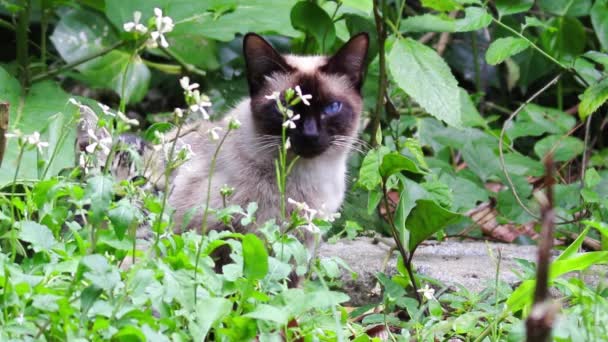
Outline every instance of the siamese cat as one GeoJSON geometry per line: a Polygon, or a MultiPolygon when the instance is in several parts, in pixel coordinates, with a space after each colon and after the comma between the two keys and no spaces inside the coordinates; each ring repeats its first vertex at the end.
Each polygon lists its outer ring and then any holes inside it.
{"type": "MultiPolygon", "coordinates": [[[[277,186],[274,160],[278,158],[283,120],[283,114],[278,110],[275,100],[266,97],[270,94],[299,86],[304,94],[312,95],[309,105],[301,102],[291,109],[300,116],[295,128],[286,130],[292,147],[288,151],[288,157],[300,156],[287,179],[286,198],[307,203],[309,207],[329,213],[337,212],[342,204],[346,188],[346,168],[347,158],[358,133],[362,104],[361,87],[363,81],[369,38],[366,33],[355,35],[333,56],[310,56],[280,55],[270,44],[257,34],[249,33],[244,37],[243,48],[250,96],[238,104],[226,117],[239,119],[241,127],[228,135],[219,152],[211,185],[210,208],[221,208],[223,204],[220,188],[225,184],[234,188],[234,192],[227,200],[228,204],[237,204],[246,207],[249,202],[257,202],[256,221],[261,223],[280,216],[280,196],[277,186]]],[[[191,159],[174,171],[170,186],[169,204],[175,209],[175,231],[181,231],[184,216],[191,208],[204,206],[206,198],[210,165],[217,142],[210,141],[207,132],[218,123],[200,122],[193,127],[184,128],[188,133],[181,136],[178,143],[190,144],[194,155],[191,159]]],[[[200,210],[187,225],[188,229],[201,228],[200,210]]],[[[220,223],[212,223],[209,229],[222,229],[220,223]]],[[[226,122],[218,126],[228,127],[226,122]]]]}
{"type": "MultiPolygon", "coordinates": [[[[365,32],[355,35],[332,56],[312,56],[280,55],[270,44],[257,34],[250,33],[244,36],[243,44],[249,95],[227,114],[223,123],[202,121],[184,126],[175,144],[183,146],[188,143],[193,153],[189,160],[172,172],[167,188],[164,183],[164,160],[158,148],[152,148],[133,142],[133,136],[119,137],[122,141],[136,149],[146,162],[151,159],[152,173],[148,178],[160,190],[169,189],[169,204],[174,210],[174,231],[179,234],[185,229],[201,229],[202,213],[207,199],[210,164],[219,142],[210,140],[208,132],[213,126],[228,127],[228,117],[240,120],[241,127],[229,133],[217,155],[215,170],[212,177],[209,203],[211,208],[221,208],[225,203],[219,190],[226,184],[235,190],[226,200],[226,205],[236,204],[245,207],[251,202],[257,202],[256,222],[263,223],[270,219],[280,217],[280,199],[275,172],[275,162],[281,142],[283,115],[278,109],[275,100],[266,97],[271,94],[299,86],[302,93],[311,95],[308,105],[301,102],[290,109],[301,116],[295,123],[297,127],[286,130],[291,146],[288,150],[288,158],[299,157],[287,179],[286,197],[327,213],[337,212],[343,201],[346,188],[346,168],[347,158],[357,138],[362,107],[361,89],[364,77],[369,38],[365,32]],[[194,208],[198,210],[192,215],[185,215],[194,208]],[[191,220],[185,220],[185,216],[192,216],[191,220]]],[[[80,106],[83,119],[79,127],[78,147],[81,152],[92,141],[88,134],[96,125],[94,113],[82,110],[87,106],[80,106]]],[[[118,154],[113,161],[112,171],[118,179],[128,178],[133,169],[125,156],[118,154]]],[[[151,229],[138,229],[137,236],[141,244],[138,249],[145,249],[146,240],[151,240],[151,229]]],[[[209,217],[208,229],[222,230],[225,226],[209,217]]],[[[104,129],[95,133],[102,138],[109,134],[104,129]]],[[[236,219],[233,227],[238,231],[244,231],[236,219]]],[[[102,166],[108,155],[101,155],[102,166]]],[[[288,205],[288,212],[295,208],[288,205]]]]}

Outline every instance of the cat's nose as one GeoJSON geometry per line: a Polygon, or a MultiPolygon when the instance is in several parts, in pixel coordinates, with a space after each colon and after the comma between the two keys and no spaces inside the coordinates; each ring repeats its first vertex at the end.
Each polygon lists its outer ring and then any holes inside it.
{"type": "Polygon", "coordinates": [[[305,119],[303,124],[302,133],[305,137],[310,138],[316,138],[319,136],[319,132],[316,121],[314,118],[308,118],[306,119],[305,119]]]}

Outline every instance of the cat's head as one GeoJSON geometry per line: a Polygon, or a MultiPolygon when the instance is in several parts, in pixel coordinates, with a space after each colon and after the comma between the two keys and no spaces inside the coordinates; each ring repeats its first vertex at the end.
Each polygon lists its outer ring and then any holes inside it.
{"type": "Polygon", "coordinates": [[[296,127],[287,131],[293,153],[305,158],[312,158],[320,155],[331,148],[343,148],[347,140],[356,136],[362,107],[361,88],[363,81],[369,38],[365,32],[354,36],[332,56],[305,56],[281,55],[267,42],[257,34],[249,33],[244,38],[243,47],[247,68],[247,76],[251,100],[251,109],[256,130],[259,135],[280,136],[283,120],[283,116],[277,108],[274,100],[265,97],[275,92],[283,93],[286,89],[300,86],[302,93],[312,95],[309,106],[302,102],[290,109],[301,116],[299,120],[295,121],[296,127]]]}

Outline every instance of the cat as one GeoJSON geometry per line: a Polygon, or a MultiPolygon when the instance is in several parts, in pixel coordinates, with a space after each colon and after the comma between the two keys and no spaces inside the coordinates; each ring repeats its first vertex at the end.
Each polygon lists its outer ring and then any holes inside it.
{"type": "MultiPolygon", "coordinates": [[[[249,95],[232,109],[222,122],[200,121],[185,125],[180,131],[167,134],[169,143],[177,137],[176,146],[189,146],[192,152],[189,160],[171,172],[168,187],[164,182],[164,159],[161,146],[149,146],[129,135],[119,137],[120,141],[134,149],[136,154],[140,154],[148,171],[144,176],[160,191],[169,190],[168,202],[173,209],[174,233],[201,228],[203,207],[207,198],[210,164],[218,143],[209,139],[209,130],[215,127],[228,127],[228,120],[237,119],[242,126],[228,134],[218,154],[215,169],[212,177],[209,204],[211,209],[233,204],[245,207],[251,202],[257,202],[256,222],[263,223],[270,219],[280,217],[280,199],[275,172],[275,161],[281,141],[281,131],[284,118],[268,95],[298,86],[301,93],[313,96],[306,103],[302,101],[291,109],[300,116],[295,128],[287,130],[291,146],[287,158],[299,157],[287,179],[286,198],[291,199],[287,209],[290,213],[294,208],[293,201],[305,203],[311,208],[328,213],[338,212],[345,197],[347,159],[357,139],[363,103],[361,91],[365,71],[369,37],[367,33],[356,34],[332,56],[314,56],[280,55],[263,37],[249,32],[242,38],[249,95]],[[226,184],[235,189],[225,202],[219,190],[226,184]],[[187,215],[193,208],[198,210],[192,215],[187,215]]],[[[105,129],[96,129],[97,117],[87,106],[80,106],[83,119],[78,128],[77,152],[81,154],[92,141],[91,132],[101,139],[110,137],[105,129]]],[[[132,177],[134,167],[126,153],[118,153],[112,161],[112,172],[118,180],[132,177]]],[[[137,230],[138,250],[148,249],[153,236],[150,227],[141,227],[137,230]]],[[[208,230],[222,230],[227,227],[210,216],[208,230]]],[[[221,251],[218,265],[225,264],[228,251],[221,251]]],[[[103,166],[109,155],[100,151],[97,155],[103,166]]],[[[236,219],[232,228],[241,232],[246,232],[236,219]]],[[[310,234],[304,233],[302,238],[310,248],[311,243],[310,234]]],[[[126,260],[122,267],[127,269],[134,260],[126,260]]]]}
{"type": "MultiPolygon", "coordinates": [[[[209,140],[207,131],[215,126],[226,127],[228,118],[237,118],[242,126],[228,135],[218,155],[210,193],[210,208],[220,208],[224,203],[219,189],[225,184],[234,188],[234,192],[227,200],[228,204],[236,204],[244,207],[251,202],[257,202],[256,220],[261,223],[280,216],[280,198],[275,173],[275,162],[281,141],[282,115],[277,109],[275,100],[269,99],[268,95],[298,86],[304,94],[312,95],[308,105],[301,102],[291,109],[300,116],[294,129],[289,129],[290,154],[300,156],[287,179],[286,197],[328,213],[338,212],[343,201],[346,189],[346,168],[347,158],[358,133],[362,104],[361,88],[363,83],[369,38],[365,32],[355,35],[332,56],[311,56],[281,55],[258,34],[250,33],[243,38],[243,50],[250,96],[242,101],[228,113],[224,123],[198,122],[182,129],[187,133],[179,137],[178,144],[190,144],[193,154],[192,158],[174,172],[171,179],[169,203],[175,209],[174,218],[176,232],[182,231],[184,215],[191,209],[205,204],[210,164],[217,143],[209,140]]],[[[201,228],[200,210],[187,225],[187,229],[201,228]]],[[[220,223],[212,222],[209,229],[223,229],[220,223]]],[[[238,221],[235,225],[239,229],[238,221]]]]}

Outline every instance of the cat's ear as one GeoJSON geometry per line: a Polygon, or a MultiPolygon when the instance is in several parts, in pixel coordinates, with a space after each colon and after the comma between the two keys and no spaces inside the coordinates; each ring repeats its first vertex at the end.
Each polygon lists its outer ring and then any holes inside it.
{"type": "Polygon", "coordinates": [[[351,82],[356,89],[360,90],[362,85],[365,69],[365,65],[369,43],[369,36],[367,33],[363,32],[352,37],[345,45],[341,47],[339,51],[330,58],[326,65],[322,67],[321,71],[328,73],[347,75],[351,82]]]}
{"type": "Polygon", "coordinates": [[[250,93],[251,95],[255,95],[264,86],[265,77],[269,76],[274,72],[289,72],[292,68],[287,64],[282,56],[265,40],[260,36],[254,33],[247,33],[243,40],[243,51],[246,63],[247,75],[250,93]]]}

